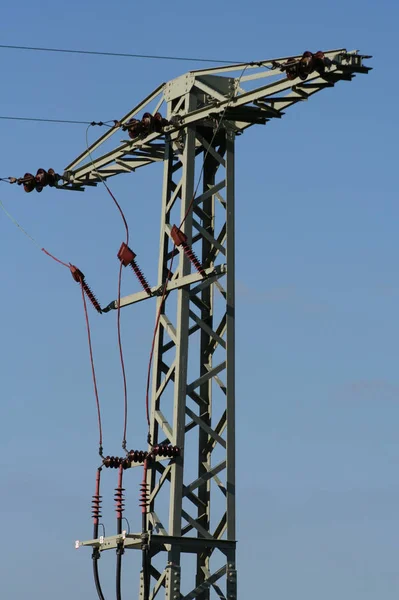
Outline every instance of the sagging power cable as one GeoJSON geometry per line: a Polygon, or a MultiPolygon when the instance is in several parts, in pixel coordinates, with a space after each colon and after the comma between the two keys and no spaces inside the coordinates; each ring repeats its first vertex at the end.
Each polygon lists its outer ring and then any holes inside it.
{"type": "MultiPolygon", "coordinates": [[[[119,269],[118,279],[117,310],[117,333],[121,368],[122,374],[124,394],[124,418],[122,442],[122,447],[125,451],[127,447],[127,431],[128,409],[128,397],[127,380],[124,361],[123,347],[121,333],[121,317],[120,302],[121,296],[122,274],[123,265],[121,261],[119,269]]],[[[129,246],[129,227],[126,218],[122,209],[116,198],[100,173],[98,173],[99,178],[113,201],[121,216],[126,232],[126,246],[129,246]]],[[[89,125],[86,130],[86,144],[90,160],[94,168],[94,161],[90,149],[88,135],[91,125],[89,125]]]]}
{"type": "Polygon", "coordinates": [[[0,200],[0,207],[6,215],[17,228],[41,251],[58,263],[69,269],[74,280],[79,283],[81,287],[88,341],[93,383],[96,404],[99,438],[99,453],[102,458],[103,454],[103,439],[101,411],[97,383],[91,336],[91,331],[86,301],[86,296],[98,313],[102,313],[101,308],[95,296],[86,281],[83,273],[76,267],[70,263],[63,262],[44,248],[39,245],[35,238],[32,237],[6,209],[0,200]]]}

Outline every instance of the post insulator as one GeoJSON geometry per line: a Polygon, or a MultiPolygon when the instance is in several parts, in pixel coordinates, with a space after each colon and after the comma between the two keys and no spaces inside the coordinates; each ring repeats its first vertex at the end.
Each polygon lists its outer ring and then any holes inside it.
{"type": "Polygon", "coordinates": [[[174,224],[171,231],[171,236],[173,241],[176,246],[181,246],[183,249],[186,255],[194,266],[196,270],[200,273],[202,277],[207,276],[205,272],[197,257],[192,249],[187,243],[187,236],[174,224]]]}
{"type": "Polygon", "coordinates": [[[151,296],[151,289],[148,282],[143,273],[138,265],[135,260],[136,254],[123,242],[118,253],[118,258],[121,262],[124,267],[130,265],[138,280],[148,296],[151,296]]]}
{"type": "Polygon", "coordinates": [[[96,297],[91,289],[85,280],[84,274],[75,266],[70,263],[70,270],[73,278],[76,282],[81,284],[84,291],[87,297],[97,312],[102,313],[101,307],[96,297]]]}

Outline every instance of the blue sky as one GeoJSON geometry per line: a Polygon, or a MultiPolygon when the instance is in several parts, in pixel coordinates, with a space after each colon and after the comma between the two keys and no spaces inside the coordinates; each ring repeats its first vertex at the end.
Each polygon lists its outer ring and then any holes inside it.
{"type": "MultiPolygon", "coordinates": [[[[397,559],[399,485],[398,478],[399,354],[397,196],[397,95],[395,40],[399,10],[393,1],[337,1],[326,6],[314,1],[246,5],[233,1],[147,5],[98,2],[32,3],[24,1],[3,6],[0,43],[154,54],[183,55],[243,61],[342,47],[374,55],[372,71],[289,110],[280,122],[249,130],[237,143],[237,393],[239,586],[240,597],[311,600],[396,598],[399,590],[397,559]]],[[[94,487],[97,433],[80,292],[68,273],[41,253],[0,213],[0,251],[2,255],[0,453],[1,472],[0,517],[1,526],[0,597],[16,600],[95,598],[89,552],[74,552],[73,539],[91,537],[90,502],[94,487]]],[[[156,86],[200,64],[36,53],[0,50],[2,81],[0,115],[89,120],[119,118],[156,86]]],[[[117,276],[116,253],[123,238],[122,224],[106,192],[100,188],[79,194],[46,190],[39,196],[2,184],[0,199],[40,243],[63,259],[78,264],[104,304],[115,298],[117,276]]],[[[85,148],[85,127],[0,121],[0,177],[51,167],[59,171],[85,148]]],[[[155,279],[158,244],[161,169],[112,180],[112,188],[126,211],[139,261],[150,279],[155,279]]],[[[107,443],[115,448],[121,438],[122,396],[114,315],[100,317],[91,316],[107,443]]],[[[146,303],[122,314],[132,405],[130,423],[131,438],[141,439],[145,430],[144,405],[145,372],[153,323],[153,307],[146,303]]],[[[112,557],[103,559],[108,597],[113,597],[112,557]]],[[[124,586],[134,586],[139,557],[131,556],[124,586]]],[[[125,278],[124,292],[129,293],[135,283],[125,278]]],[[[110,503],[109,533],[113,528],[110,503]]],[[[111,496],[114,481],[104,493],[111,496]]]]}

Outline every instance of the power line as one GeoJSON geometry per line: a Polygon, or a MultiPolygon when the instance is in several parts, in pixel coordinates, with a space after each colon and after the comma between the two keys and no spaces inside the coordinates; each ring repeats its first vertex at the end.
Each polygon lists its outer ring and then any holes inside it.
{"type": "Polygon", "coordinates": [[[59,48],[36,47],[13,45],[8,45],[0,44],[1,49],[33,51],[59,53],[102,56],[117,57],[144,59],[178,61],[201,62],[206,63],[229,64],[235,64],[246,61],[232,61],[212,59],[193,57],[171,56],[124,53],[101,51],[80,50],[59,48]]]}
{"type": "MultiPolygon", "coordinates": [[[[26,117],[4,116],[0,116],[0,120],[14,120],[19,121],[42,122],[53,123],[72,124],[95,125],[100,125],[97,123],[86,121],[75,120],[55,119],[42,118],[26,117]]],[[[100,124],[107,126],[108,121],[100,124]]]]}

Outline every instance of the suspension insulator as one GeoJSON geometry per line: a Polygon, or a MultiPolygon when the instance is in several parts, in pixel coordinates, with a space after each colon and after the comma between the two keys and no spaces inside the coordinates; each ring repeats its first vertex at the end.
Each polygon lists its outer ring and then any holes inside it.
{"type": "Polygon", "coordinates": [[[118,486],[115,490],[115,494],[114,498],[115,502],[115,509],[117,514],[117,518],[122,519],[122,514],[124,510],[124,496],[123,492],[126,490],[122,487],[118,486]]]}
{"type": "Polygon", "coordinates": [[[24,191],[28,193],[32,192],[35,189],[36,185],[36,181],[34,176],[30,173],[25,173],[24,177],[22,178],[24,191]]]}
{"type": "Polygon", "coordinates": [[[157,455],[161,457],[170,457],[168,458],[176,457],[180,456],[180,450],[177,446],[167,445],[159,445],[155,447],[154,447],[152,452],[155,456],[157,455]]]}
{"type": "Polygon", "coordinates": [[[38,169],[35,179],[36,183],[35,187],[37,192],[41,192],[45,186],[55,187],[58,177],[53,169],[50,169],[47,171],[43,169],[38,169]]]}
{"type": "Polygon", "coordinates": [[[297,61],[293,58],[289,58],[282,66],[284,69],[289,80],[293,80],[297,78],[298,76],[298,65],[297,61]]]}
{"type": "Polygon", "coordinates": [[[97,299],[85,280],[84,274],[74,265],[70,264],[70,270],[73,278],[77,283],[81,284],[84,291],[87,297],[95,309],[101,314],[102,310],[100,305],[97,299]]]}
{"type": "Polygon", "coordinates": [[[154,114],[153,121],[153,126],[155,131],[159,133],[163,132],[163,128],[169,124],[168,120],[162,117],[162,115],[158,112],[154,114]]]}
{"type": "Polygon", "coordinates": [[[154,118],[151,114],[152,113],[145,112],[142,118],[142,121],[143,127],[146,132],[150,132],[153,128],[153,124],[154,118]]]}
{"type": "Polygon", "coordinates": [[[332,63],[332,61],[327,57],[326,57],[322,51],[318,51],[313,55],[314,69],[315,70],[321,75],[325,74],[325,69],[330,67],[332,63]]]}
{"type": "Polygon", "coordinates": [[[308,51],[303,53],[302,57],[299,62],[298,69],[298,75],[302,81],[306,80],[308,76],[313,72],[314,68],[313,54],[308,51]]]}
{"type": "Polygon", "coordinates": [[[130,463],[134,462],[135,463],[143,463],[144,461],[148,456],[148,451],[132,450],[128,452],[128,459],[130,463]]]}
{"type": "Polygon", "coordinates": [[[171,231],[171,236],[173,241],[176,246],[181,246],[183,249],[186,255],[195,268],[201,275],[203,277],[207,276],[203,268],[191,247],[187,243],[187,236],[174,224],[171,231]]]}
{"type": "Polygon", "coordinates": [[[127,123],[122,126],[123,131],[127,130],[130,138],[133,139],[137,137],[141,134],[143,130],[143,126],[141,121],[138,120],[133,118],[134,119],[130,119],[127,123]]]}
{"type": "Polygon", "coordinates": [[[124,459],[119,457],[109,456],[108,456],[103,459],[103,465],[107,468],[119,468],[119,466],[123,463],[124,459]]]}

